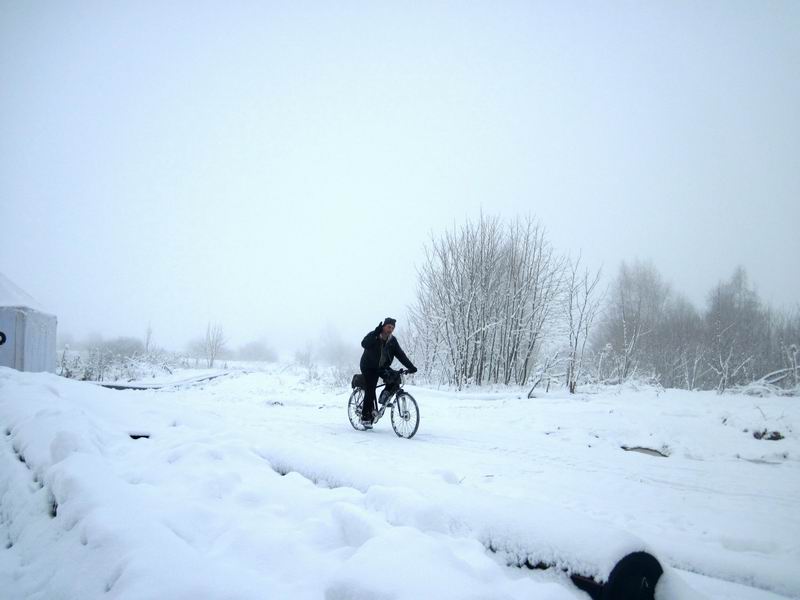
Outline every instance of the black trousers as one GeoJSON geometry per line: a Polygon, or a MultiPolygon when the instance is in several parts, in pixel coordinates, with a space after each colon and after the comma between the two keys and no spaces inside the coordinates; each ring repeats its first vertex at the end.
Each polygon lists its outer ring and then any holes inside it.
{"type": "Polygon", "coordinates": [[[372,414],[376,407],[376,387],[381,377],[389,388],[393,386],[397,378],[397,372],[389,368],[384,368],[380,369],[361,369],[365,379],[364,396],[364,400],[362,408],[362,419],[368,420],[372,420],[372,414]]]}

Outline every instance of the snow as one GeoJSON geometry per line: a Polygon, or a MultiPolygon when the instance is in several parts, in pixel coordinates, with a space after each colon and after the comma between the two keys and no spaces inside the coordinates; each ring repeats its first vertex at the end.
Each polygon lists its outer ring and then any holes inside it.
{"type": "Polygon", "coordinates": [[[178,372],[153,374],[144,380],[127,382],[119,381],[90,382],[100,386],[122,390],[128,389],[133,390],[160,389],[174,387],[186,387],[199,384],[235,373],[235,371],[224,369],[183,369],[178,372]]]}
{"type": "Polygon", "coordinates": [[[617,560],[636,549],[652,552],[666,569],[656,591],[660,600],[685,598],[766,599],[800,596],[800,518],[796,506],[800,491],[798,472],[800,407],[790,399],[620,388],[573,396],[558,391],[528,400],[524,392],[507,389],[455,392],[407,386],[419,402],[422,419],[419,432],[411,441],[395,437],[386,418],[368,433],[352,430],[345,415],[349,391],[308,382],[303,372],[276,365],[259,372],[228,373],[210,381],[196,382],[198,373],[175,372],[168,388],[122,392],[57,377],[0,368],[0,588],[11,598],[371,598],[589,598],[569,582],[569,572],[605,580],[617,560]],[[782,441],[756,440],[752,431],[781,431],[782,441]],[[655,449],[668,457],[623,451],[621,446],[655,449]],[[516,567],[526,562],[557,566],[543,571],[516,567]]]}

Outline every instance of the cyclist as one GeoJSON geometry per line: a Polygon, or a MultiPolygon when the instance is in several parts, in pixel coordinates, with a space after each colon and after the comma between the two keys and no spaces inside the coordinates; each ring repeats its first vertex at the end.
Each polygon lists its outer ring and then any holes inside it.
{"type": "Polygon", "coordinates": [[[383,379],[389,389],[396,382],[397,372],[391,369],[391,365],[395,357],[405,366],[409,373],[415,373],[417,369],[408,358],[393,335],[397,319],[387,317],[372,331],[367,334],[360,344],[364,350],[360,362],[360,369],[365,379],[364,398],[361,418],[363,426],[368,429],[372,427],[376,412],[376,388],[379,377],[383,379]]]}

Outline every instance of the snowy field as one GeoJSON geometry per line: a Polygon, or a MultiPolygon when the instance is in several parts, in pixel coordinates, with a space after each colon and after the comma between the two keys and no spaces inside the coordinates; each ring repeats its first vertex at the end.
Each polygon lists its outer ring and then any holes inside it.
{"type": "MultiPolygon", "coordinates": [[[[262,372],[233,372],[200,384],[139,391],[111,390],[46,374],[25,374],[0,367],[0,597],[9,599],[182,598],[374,600],[434,598],[471,599],[588,599],[569,581],[569,572],[603,580],[616,560],[632,550],[649,550],[667,569],[655,592],[658,599],[710,598],[732,600],[800,597],[800,460],[798,399],[627,389],[572,396],[559,391],[531,399],[509,390],[458,393],[408,386],[419,402],[422,421],[412,441],[396,437],[386,417],[370,432],[353,431],[345,415],[349,391],[307,382],[302,371],[275,365],[262,372]],[[781,432],[782,440],[755,439],[753,431],[781,432]],[[622,450],[622,446],[649,448],[667,456],[622,450]],[[554,565],[546,570],[518,567],[526,563],[554,565]]],[[[174,381],[184,381],[199,373],[176,373],[174,381]]]]}

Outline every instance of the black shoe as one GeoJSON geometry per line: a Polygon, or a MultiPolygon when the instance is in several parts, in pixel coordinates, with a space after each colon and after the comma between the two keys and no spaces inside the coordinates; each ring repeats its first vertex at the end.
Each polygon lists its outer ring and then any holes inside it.
{"type": "Polygon", "coordinates": [[[366,429],[371,429],[373,428],[373,424],[372,420],[363,419],[362,418],[361,423],[365,430],[366,429]]]}

